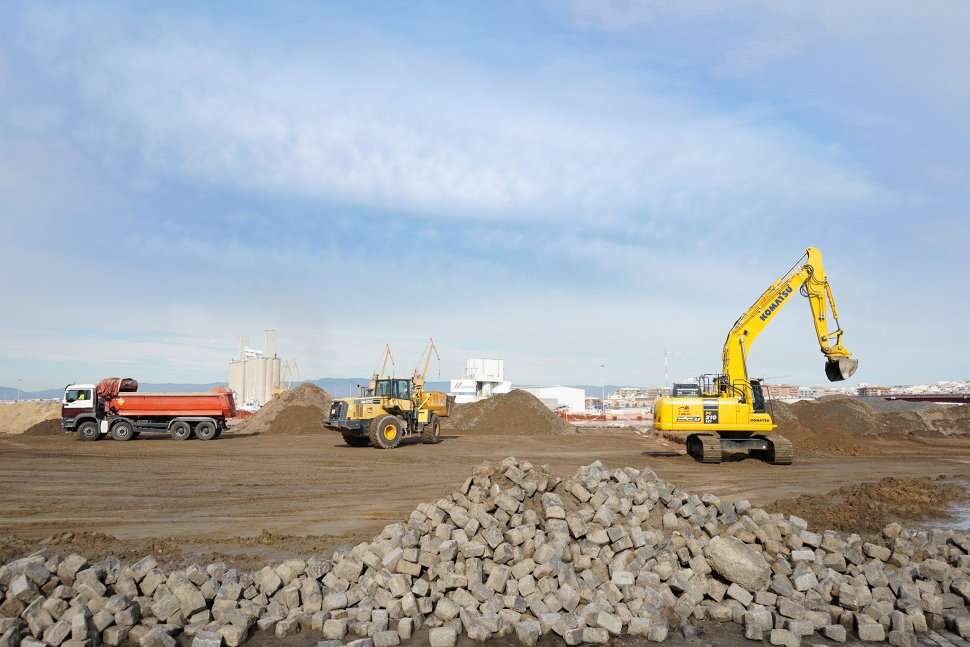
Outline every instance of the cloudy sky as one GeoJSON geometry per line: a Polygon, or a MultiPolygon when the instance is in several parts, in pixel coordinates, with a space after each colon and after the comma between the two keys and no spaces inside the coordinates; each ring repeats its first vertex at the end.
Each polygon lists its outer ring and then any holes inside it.
{"type": "MultiPolygon", "coordinates": [[[[303,378],[367,376],[385,344],[393,346],[397,374],[409,374],[429,336],[436,340],[443,361],[432,363],[430,379],[460,377],[468,357],[500,357],[515,383],[663,385],[663,350],[670,351],[671,380],[719,370],[723,338],[738,316],[811,245],[823,252],[849,350],[861,361],[852,383],[905,384],[969,379],[967,260],[970,232],[970,5],[962,1],[613,0],[491,0],[487,2],[293,2],[6,2],[0,5],[0,314],[0,384],[33,390],[124,374],[148,383],[224,381],[240,335],[260,348],[265,327],[278,330],[277,354],[298,360],[303,378]]],[[[750,371],[778,382],[825,383],[808,305],[800,298],[786,308],[750,351],[750,371]]]]}

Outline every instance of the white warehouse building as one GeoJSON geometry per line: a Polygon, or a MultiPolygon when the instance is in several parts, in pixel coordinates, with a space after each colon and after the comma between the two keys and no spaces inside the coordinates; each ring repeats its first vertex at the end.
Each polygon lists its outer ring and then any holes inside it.
{"type": "Polygon", "coordinates": [[[518,389],[530,393],[552,409],[564,408],[570,413],[584,413],[586,409],[585,390],[580,388],[561,386],[534,386],[530,387],[518,387],[518,389]]]}
{"type": "Polygon", "coordinates": [[[496,359],[475,358],[467,360],[464,378],[451,380],[450,394],[454,396],[456,403],[466,403],[473,402],[487,398],[493,395],[511,392],[512,382],[505,379],[504,370],[504,360],[496,359]]]}

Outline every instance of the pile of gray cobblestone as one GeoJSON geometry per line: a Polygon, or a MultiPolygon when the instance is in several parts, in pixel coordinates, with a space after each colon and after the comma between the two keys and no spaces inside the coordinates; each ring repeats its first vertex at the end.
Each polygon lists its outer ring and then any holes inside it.
{"type": "Polygon", "coordinates": [[[699,623],[736,623],[750,640],[794,646],[818,633],[831,641],[887,642],[897,647],[915,647],[919,635],[946,629],[962,637],[970,636],[970,540],[964,532],[906,530],[892,523],[877,542],[864,542],[859,536],[810,531],[803,520],[765,512],[746,501],[724,502],[714,495],[690,495],[645,469],[607,469],[597,461],[567,478],[510,457],[498,465],[483,465],[450,496],[419,505],[406,521],[388,526],[372,541],[329,556],[287,560],[248,574],[218,563],[165,572],[151,556],[129,565],[110,558],[93,564],[80,555],[56,556],[45,550],[0,566],[0,647],[117,647],[134,643],[144,647],[238,647],[257,631],[272,632],[280,639],[300,632],[316,632],[322,647],[395,647],[426,627],[432,647],[452,647],[461,634],[478,641],[514,634],[520,643],[532,647],[543,634],[556,633],[567,645],[608,643],[615,636],[630,635],[658,643],[699,623]]]}

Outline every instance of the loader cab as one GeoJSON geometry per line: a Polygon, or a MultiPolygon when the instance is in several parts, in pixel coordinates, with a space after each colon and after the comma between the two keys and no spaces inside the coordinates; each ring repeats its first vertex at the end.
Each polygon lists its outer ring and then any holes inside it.
{"type": "Polygon", "coordinates": [[[384,379],[375,381],[374,396],[405,400],[410,400],[410,380],[402,379],[384,379]]]}

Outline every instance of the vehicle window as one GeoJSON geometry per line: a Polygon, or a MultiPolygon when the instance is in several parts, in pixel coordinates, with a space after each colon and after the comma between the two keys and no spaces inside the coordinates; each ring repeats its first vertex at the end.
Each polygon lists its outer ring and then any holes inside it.
{"type": "Polygon", "coordinates": [[[75,389],[69,389],[66,394],[65,400],[67,403],[71,403],[75,402],[78,398],[79,390],[75,389]]]}

